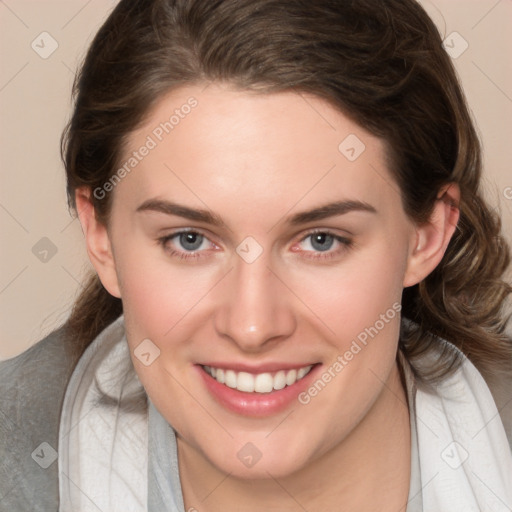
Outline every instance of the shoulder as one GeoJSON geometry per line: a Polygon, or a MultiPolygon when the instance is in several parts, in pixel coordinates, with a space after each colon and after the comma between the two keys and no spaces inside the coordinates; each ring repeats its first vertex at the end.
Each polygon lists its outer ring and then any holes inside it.
{"type": "Polygon", "coordinates": [[[457,353],[461,361],[460,366],[453,376],[446,379],[446,384],[441,386],[450,395],[454,389],[467,389],[483,415],[486,425],[490,425],[494,421],[502,422],[512,454],[512,365],[508,372],[502,371],[484,375],[462,351],[450,342],[442,340],[448,349],[457,353]]]}
{"type": "Polygon", "coordinates": [[[486,379],[486,382],[490,390],[495,402],[502,421],[512,450],[512,372],[506,374],[504,373],[497,374],[486,379]]]}
{"type": "Polygon", "coordinates": [[[493,375],[483,375],[463,352],[452,343],[443,339],[438,339],[439,343],[425,359],[435,358],[449,351],[458,357],[458,363],[455,370],[435,385],[436,390],[438,395],[445,399],[451,408],[460,403],[465,405],[468,411],[472,406],[474,422],[477,418],[484,423],[483,428],[489,428],[497,422],[502,424],[512,454],[512,372],[497,372],[493,375]]]}
{"type": "Polygon", "coordinates": [[[15,358],[0,362],[0,490],[1,508],[12,510],[50,510],[56,508],[58,500],[58,472],[56,458],[58,446],[58,433],[61,408],[67,384],[76,362],[67,349],[67,341],[64,328],[60,328],[15,358]]]}
{"type": "MultiPolygon", "coordinates": [[[[461,400],[466,400],[468,404],[472,403],[476,411],[492,415],[492,419],[488,416],[487,421],[498,421],[502,423],[512,452],[512,360],[509,365],[509,371],[497,371],[492,374],[483,375],[463,352],[450,341],[439,337],[435,337],[436,341],[411,361],[404,355],[400,359],[405,368],[412,367],[414,372],[409,377],[415,381],[414,387],[420,388],[425,392],[449,399],[454,404],[461,400]],[[442,358],[446,360],[451,369],[444,377],[437,378],[432,381],[426,378],[417,377],[429,373],[430,369],[436,366],[442,358]]],[[[407,337],[410,333],[418,331],[418,324],[408,318],[402,317],[401,334],[407,337]]]]}

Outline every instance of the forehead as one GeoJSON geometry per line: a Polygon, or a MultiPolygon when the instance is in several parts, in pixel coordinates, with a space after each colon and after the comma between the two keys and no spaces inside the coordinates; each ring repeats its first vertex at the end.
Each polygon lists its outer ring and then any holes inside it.
{"type": "Polygon", "coordinates": [[[398,192],[386,167],[384,143],[322,99],[315,96],[293,92],[266,94],[236,90],[226,85],[212,84],[208,86],[189,86],[171,92],[157,103],[144,124],[129,137],[120,164],[130,170],[115,191],[114,202],[118,196],[135,208],[150,197],[177,199],[182,198],[190,205],[219,211],[230,206],[236,206],[239,212],[259,210],[261,215],[265,212],[281,215],[297,206],[308,207],[320,202],[353,199],[371,202],[375,206],[384,205],[388,199],[396,203],[398,192]]]}

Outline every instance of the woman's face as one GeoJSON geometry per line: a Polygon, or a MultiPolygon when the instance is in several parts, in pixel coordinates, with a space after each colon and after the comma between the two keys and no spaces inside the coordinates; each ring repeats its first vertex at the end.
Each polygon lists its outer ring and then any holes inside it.
{"type": "Polygon", "coordinates": [[[294,93],[258,94],[213,84],[207,87],[190,86],[171,93],[158,103],[144,126],[130,136],[113,191],[112,215],[109,230],[118,289],[123,301],[127,334],[135,369],[152,402],[177,432],[181,448],[227,473],[247,477],[283,476],[312,463],[362,428],[374,409],[391,395],[382,391],[396,386],[396,358],[401,294],[404,284],[409,284],[409,258],[415,242],[415,229],[403,210],[398,188],[387,168],[383,142],[315,96],[294,93]]]}

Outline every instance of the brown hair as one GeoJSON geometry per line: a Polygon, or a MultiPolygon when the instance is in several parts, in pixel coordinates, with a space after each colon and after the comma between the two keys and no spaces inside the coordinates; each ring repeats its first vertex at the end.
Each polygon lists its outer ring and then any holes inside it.
{"type": "MultiPolygon", "coordinates": [[[[461,349],[485,375],[512,359],[512,343],[505,333],[507,319],[503,308],[512,288],[502,277],[509,264],[509,250],[501,235],[499,217],[485,203],[480,189],[481,149],[457,77],[434,23],[415,0],[226,0],[121,0],[96,35],[74,84],[75,110],[62,138],[62,152],[68,179],[67,189],[70,207],[75,209],[74,193],[78,186],[101,187],[117,170],[123,145],[163,94],[181,85],[221,80],[240,88],[264,93],[288,90],[311,93],[321,97],[387,143],[390,168],[399,186],[405,212],[419,224],[429,218],[439,189],[449,182],[461,186],[460,222],[441,263],[422,283],[403,291],[403,315],[416,323],[415,327],[401,334],[401,347],[411,364],[443,337],[461,349]]],[[[80,351],[123,310],[120,300],[110,296],[94,274],[75,305],[67,325],[76,350],[80,351]]],[[[422,377],[440,378],[458,365],[456,356],[448,352],[434,366],[421,370],[422,377]]],[[[107,224],[111,197],[92,198],[97,217],[107,224]]]]}

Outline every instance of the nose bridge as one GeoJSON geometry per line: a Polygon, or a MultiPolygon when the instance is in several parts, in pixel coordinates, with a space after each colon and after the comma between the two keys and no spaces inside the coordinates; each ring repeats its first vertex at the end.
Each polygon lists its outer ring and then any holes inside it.
{"type": "Polygon", "coordinates": [[[228,280],[215,315],[215,325],[219,334],[227,336],[245,350],[257,350],[268,341],[289,336],[295,328],[295,321],[291,303],[286,290],[270,269],[270,259],[264,253],[253,261],[247,261],[241,256],[236,255],[233,270],[229,273],[228,280]]]}

